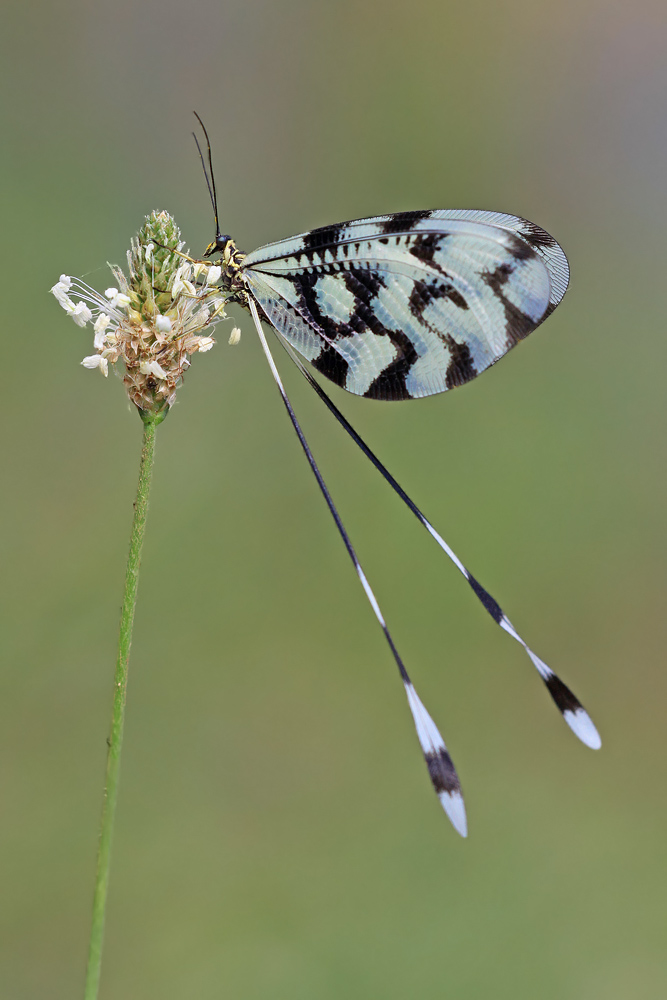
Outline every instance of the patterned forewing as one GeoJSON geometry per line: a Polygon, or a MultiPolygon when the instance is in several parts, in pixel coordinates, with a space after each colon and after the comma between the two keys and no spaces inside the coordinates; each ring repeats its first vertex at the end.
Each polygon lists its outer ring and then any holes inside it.
{"type": "Polygon", "coordinates": [[[567,286],[567,262],[559,245],[543,230],[515,217],[479,212],[408,213],[328,227],[259,249],[246,257],[242,268],[246,287],[277,331],[323,374],[352,393],[391,401],[430,395],[467,382],[494,363],[541,322],[561,299],[567,286]]]}

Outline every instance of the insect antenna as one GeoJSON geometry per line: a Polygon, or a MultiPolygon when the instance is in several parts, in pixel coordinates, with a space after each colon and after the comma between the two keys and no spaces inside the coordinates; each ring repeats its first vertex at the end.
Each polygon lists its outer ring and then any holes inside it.
{"type": "Polygon", "coordinates": [[[271,372],[300,443],[350,557],[367,598],[382,629],[401,676],[419,740],[433,786],[442,806],[455,829],[463,837],[467,836],[467,824],[464,804],[459,781],[452,759],[436,726],[418,696],[391,636],[375,596],[369,584],[329,491],[313,456],[285,390],[262,329],[255,303],[249,295],[248,304],[271,372]]]}
{"type": "Polygon", "coordinates": [[[212,156],[210,140],[205,126],[197,111],[193,112],[199,123],[203,131],[207,143],[208,163],[208,169],[197,137],[194,131],[192,134],[196,144],[205,178],[211,202],[214,212],[216,232],[215,244],[224,240],[220,231],[217,201],[217,197],[212,160],[212,156]]]}
{"type": "Polygon", "coordinates": [[[417,518],[460,571],[481,603],[497,624],[516,640],[525,650],[538,672],[565,721],[579,739],[590,748],[599,749],[601,742],[598,732],[590,717],[576,697],[544,661],[535,654],[519,634],[494,598],[482,587],[399,484],[343,415],[320,385],[313,377],[283,338],[279,337],[280,342],[312,388],[352,439],[417,518]]]}

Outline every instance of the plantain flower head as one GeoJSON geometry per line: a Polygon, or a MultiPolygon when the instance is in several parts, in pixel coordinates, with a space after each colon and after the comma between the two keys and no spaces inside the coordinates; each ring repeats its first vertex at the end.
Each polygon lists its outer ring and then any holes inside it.
{"type": "Polygon", "coordinates": [[[225,295],[217,283],[222,272],[219,266],[185,259],[180,230],[167,212],[153,212],[146,220],[127,254],[129,279],[118,266],[109,265],[116,283],[101,293],[80,279],[63,275],[50,291],[79,327],[93,326],[95,353],[83,358],[82,365],[87,368],[98,369],[107,377],[110,365],[121,363],[123,381],[129,397],[141,413],[166,416],[194,352],[208,352],[216,343],[210,332],[224,316],[225,295]]]}

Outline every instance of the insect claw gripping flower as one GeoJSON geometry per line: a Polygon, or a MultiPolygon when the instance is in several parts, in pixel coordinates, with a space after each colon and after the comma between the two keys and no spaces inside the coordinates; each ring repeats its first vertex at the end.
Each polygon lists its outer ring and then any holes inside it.
{"type": "Polygon", "coordinates": [[[211,335],[213,327],[224,318],[225,293],[217,284],[221,275],[220,266],[191,260],[184,254],[180,231],[167,212],[152,212],[135,238],[127,255],[129,279],[118,266],[110,265],[116,284],[101,293],[79,279],[63,275],[51,290],[61,306],[79,326],[93,325],[95,353],[83,359],[82,365],[87,368],[99,368],[106,377],[109,364],[124,363],[123,380],[128,396],[141,412],[166,415],[193,354],[209,351],[216,342],[211,335]]]}

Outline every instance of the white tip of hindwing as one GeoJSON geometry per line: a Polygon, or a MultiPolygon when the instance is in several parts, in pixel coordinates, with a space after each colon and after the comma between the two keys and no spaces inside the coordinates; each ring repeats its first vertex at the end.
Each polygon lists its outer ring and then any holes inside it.
{"type": "Polygon", "coordinates": [[[566,723],[578,738],[587,746],[593,749],[599,749],[601,745],[601,739],[595,726],[587,712],[573,693],[539,657],[526,647],[527,652],[540,674],[553,699],[561,712],[566,723]]]}
{"type": "Polygon", "coordinates": [[[463,837],[467,837],[467,819],[459,781],[454,765],[441,735],[417,694],[412,684],[406,681],[405,688],[420,744],[426,761],[432,783],[441,804],[455,830],[463,837]]]}
{"type": "Polygon", "coordinates": [[[438,796],[442,806],[454,828],[463,838],[467,838],[467,818],[463,798],[460,792],[451,793],[441,792],[438,796]]]}
{"type": "Polygon", "coordinates": [[[601,738],[595,726],[587,712],[581,706],[575,710],[564,710],[563,717],[565,721],[577,737],[587,746],[593,749],[599,749],[601,746],[601,738]]]}

